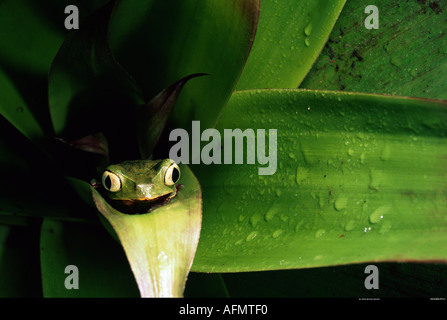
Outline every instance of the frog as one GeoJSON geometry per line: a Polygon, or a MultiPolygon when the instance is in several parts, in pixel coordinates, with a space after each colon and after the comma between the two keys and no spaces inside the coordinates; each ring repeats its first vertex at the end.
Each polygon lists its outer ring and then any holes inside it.
{"type": "Polygon", "coordinates": [[[131,160],[109,165],[102,170],[102,175],[99,183],[99,179],[92,181],[92,185],[100,191],[109,204],[120,212],[130,214],[135,214],[148,213],[157,208],[170,202],[177,194],[182,185],[177,183],[180,178],[180,169],[177,163],[170,159],[163,159],[159,160],[131,160]]]}

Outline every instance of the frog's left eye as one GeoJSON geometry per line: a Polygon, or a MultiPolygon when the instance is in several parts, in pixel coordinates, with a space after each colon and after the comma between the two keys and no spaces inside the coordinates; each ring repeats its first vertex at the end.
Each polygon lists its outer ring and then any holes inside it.
{"type": "Polygon", "coordinates": [[[171,186],[173,185],[179,180],[180,176],[180,170],[177,164],[176,163],[172,163],[168,168],[165,173],[165,181],[164,181],[167,186],[171,186]]]}
{"type": "Polygon", "coordinates": [[[102,183],[104,187],[108,190],[112,192],[116,192],[120,190],[121,188],[121,181],[119,177],[115,174],[109,171],[105,171],[103,174],[102,179],[102,183]]]}

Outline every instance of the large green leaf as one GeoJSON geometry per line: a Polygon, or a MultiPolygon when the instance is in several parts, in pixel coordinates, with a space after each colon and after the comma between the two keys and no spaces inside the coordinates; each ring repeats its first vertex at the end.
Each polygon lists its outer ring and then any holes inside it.
{"type": "MultiPolygon", "coordinates": [[[[52,24],[56,21],[48,19],[48,12],[52,10],[48,5],[39,7],[34,1],[26,0],[3,0],[0,4],[0,63],[21,71],[25,73],[37,74],[46,76],[52,60],[63,39],[64,24],[62,19],[58,28],[52,24]]],[[[60,18],[64,18],[64,10],[59,12],[60,18]]]]}
{"type": "MultiPolygon", "coordinates": [[[[83,21],[82,28],[75,30],[68,34],[56,57],[53,62],[50,75],[48,92],[51,115],[56,135],[73,139],[100,132],[118,135],[120,141],[131,135],[134,122],[133,108],[137,104],[142,102],[139,90],[124,70],[119,66],[110,52],[107,40],[108,24],[113,2],[93,12],[93,13],[83,21]],[[119,135],[115,133],[119,131],[119,135]]],[[[109,143],[113,143],[116,139],[110,139],[109,143]]]]}
{"type": "Polygon", "coordinates": [[[113,208],[97,191],[93,189],[93,195],[97,208],[106,219],[115,232],[125,251],[139,288],[142,297],[179,297],[183,295],[186,279],[195,255],[200,233],[202,216],[202,203],[200,186],[191,170],[185,166],[181,166],[182,176],[180,181],[183,186],[169,203],[144,214],[124,214],[113,208]]]}
{"type": "Polygon", "coordinates": [[[0,67],[0,69],[0,111],[0,115],[6,118],[10,122],[24,135],[30,140],[40,144],[44,138],[44,131],[39,123],[30,110],[19,92],[9,77],[4,72],[0,67]]]}
{"type": "Polygon", "coordinates": [[[310,69],[323,48],[342,9],[346,0],[336,0],[332,1],[320,0],[303,0],[299,1],[293,0],[262,0],[259,22],[255,40],[248,60],[237,86],[237,90],[261,88],[296,88],[302,81],[310,69]]]}
{"type": "Polygon", "coordinates": [[[377,93],[443,99],[447,99],[447,40],[446,33],[447,1],[395,1],[391,0],[381,1],[377,5],[379,12],[379,29],[366,29],[363,24],[368,15],[363,12],[367,5],[374,4],[367,0],[348,1],[322,54],[302,85],[303,88],[314,89],[342,90],[373,93],[377,93]]]}
{"type": "Polygon", "coordinates": [[[201,238],[193,267],[193,271],[245,271],[313,267],[372,261],[445,261],[447,257],[447,106],[446,102],[384,96],[293,90],[238,91],[232,98],[223,113],[217,127],[222,134],[224,128],[277,129],[277,172],[269,176],[258,175],[258,168],[266,165],[226,165],[192,166],[203,188],[204,218],[201,238]]]}
{"type": "Polygon", "coordinates": [[[40,244],[40,250],[43,293],[45,297],[138,297],[138,290],[121,247],[106,231],[101,225],[63,222],[49,219],[45,219],[42,225],[40,244]],[[76,280],[72,279],[76,271],[70,268],[66,270],[67,266],[76,266],[78,274],[78,289],[71,289],[66,287],[66,278],[68,283],[74,284],[76,280]]]}
{"type": "MultiPolygon", "coordinates": [[[[38,2],[30,0],[5,0],[0,2],[0,66],[11,80],[8,86],[2,85],[1,96],[1,102],[10,104],[8,108],[22,111],[19,118],[15,117],[13,123],[20,130],[32,133],[36,131],[35,122],[39,124],[43,132],[49,135],[53,134],[50,115],[48,111],[48,75],[51,64],[67,32],[64,25],[64,18],[68,15],[63,11],[68,4],[57,0],[43,0],[38,2]],[[12,86],[20,93],[21,103],[12,103],[10,98],[13,93],[12,86]]],[[[83,27],[83,18],[108,0],[75,0],[69,3],[78,7],[80,20],[83,27]]]]}
{"type": "Polygon", "coordinates": [[[20,94],[22,103],[8,105],[13,110],[19,109],[23,111],[20,117],[13,120],[25,120],[21,122],[14,121],[14,125],[18,125],[19,130],[33,132],[36,128],[32,121],[37,122],[47,134],[51,131],[51,124],[47,106],[47,94],[46,90],[49,67],[62,41],[65,30],[63,23],[63,8],[53,16],[52,7],[48,0],[37,2],[30,0],[5,0],[0,2],[0,66],[11,80],[11,85],[7,86],[1,85],[0,94],[0,100],[4,103],[11,103],[10,97],[12,93],[11,86],[15,87],[20,94]]]}
{"type": "Polygon", "coordinates": [[[206,126],[214,126],[221,109],[228,99],[240,74],[249,52],[253,40],[258,18],[259,0],[219,0],[213,1],[191,0],[158,1],[148,0],[127,0],[117,2],[111,20],[109,34],[111,48],[117,59],[123,66],[139,83],[147,101],[173,83],[186,76],[196,73],[206,73],[210,76],[192,80],[182,92],[176,105],[174,113],[173,126],[189,128],[191,119],[201,119],[206,126]]]}
{"type": "Polygon", "coordinates": [[[159,141],[168,120],[172,112],[183,87],[190,80],[195,77],[205,75],[203,74],[193,74],[179,80],[161,92],[150,101],[136,111],[136,123],[139,149],[141,158],[146,159],[153,155],[153,152],[159,141]]]}

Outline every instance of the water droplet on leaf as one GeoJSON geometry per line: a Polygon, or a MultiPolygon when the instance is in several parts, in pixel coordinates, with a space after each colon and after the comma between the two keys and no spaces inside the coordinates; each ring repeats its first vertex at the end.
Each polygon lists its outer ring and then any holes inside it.
{"type": "Polygon", "coordinates": [[[384,214],[388,211],[388,207],[384,206],[382,206],[373,211],[369,217],[369,221],[374,224],[379,223],[383,218],[384,214]]]}
{"type": "Polygon", "coordinates": [[[309,36],[311,34],[312,30],[312,24],[310,23],[305,27],[304,32],[306,36],[309,36]]]}
{"type": "Polygon", "coordinates": [[[308,176],[308,172],[309,173],[308,169],[304,167],[297,167],[296,176],[296,182],[299,186],[308,176]]]}
{"type": "Polygon", "coordinates": [[[246,240],[247,242],[251,241],[257,237],[258,235],[257,231],[254,231],[250,233],[246,238],[246,240]]]}
{"type": "Polygon", "coordinates": [[[310,45],[310,39],[307,37],[305,40],[305,44],[308,48],[310,45]]]}
{"type": "Polygon", "coordinates": [[[279,229],[275,231],[274,232],[272,236],[274,238],[278,238],[283,232],[283,230],[279,229]]]}
{"type": "Polygon", "coordinates": [[[336,200],[334,204],[334,206],[337,211],[340,211],[346,208],[348,200],[349,199],[343,196],[339,196],[336,200]]]}
{"type": "Polygon", "coordinates": [[[316,231],[315,236],[316,238],[320,238],[325,232],[325,230],[324,229],[320,229],[316,231]]]}

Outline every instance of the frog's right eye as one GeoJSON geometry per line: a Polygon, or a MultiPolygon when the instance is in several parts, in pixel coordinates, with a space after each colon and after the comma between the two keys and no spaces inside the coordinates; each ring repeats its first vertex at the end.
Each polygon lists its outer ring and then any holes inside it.
{"type": "Polygon", "coordinates": [[[121,181],[119,177],[115,174],[109,171],[105,171],[103,174],[102,179],[102,183],[104,187],[105,188],[110,191],[112,192],[116,192],[120,190],[121,188],[121,181]]]}

